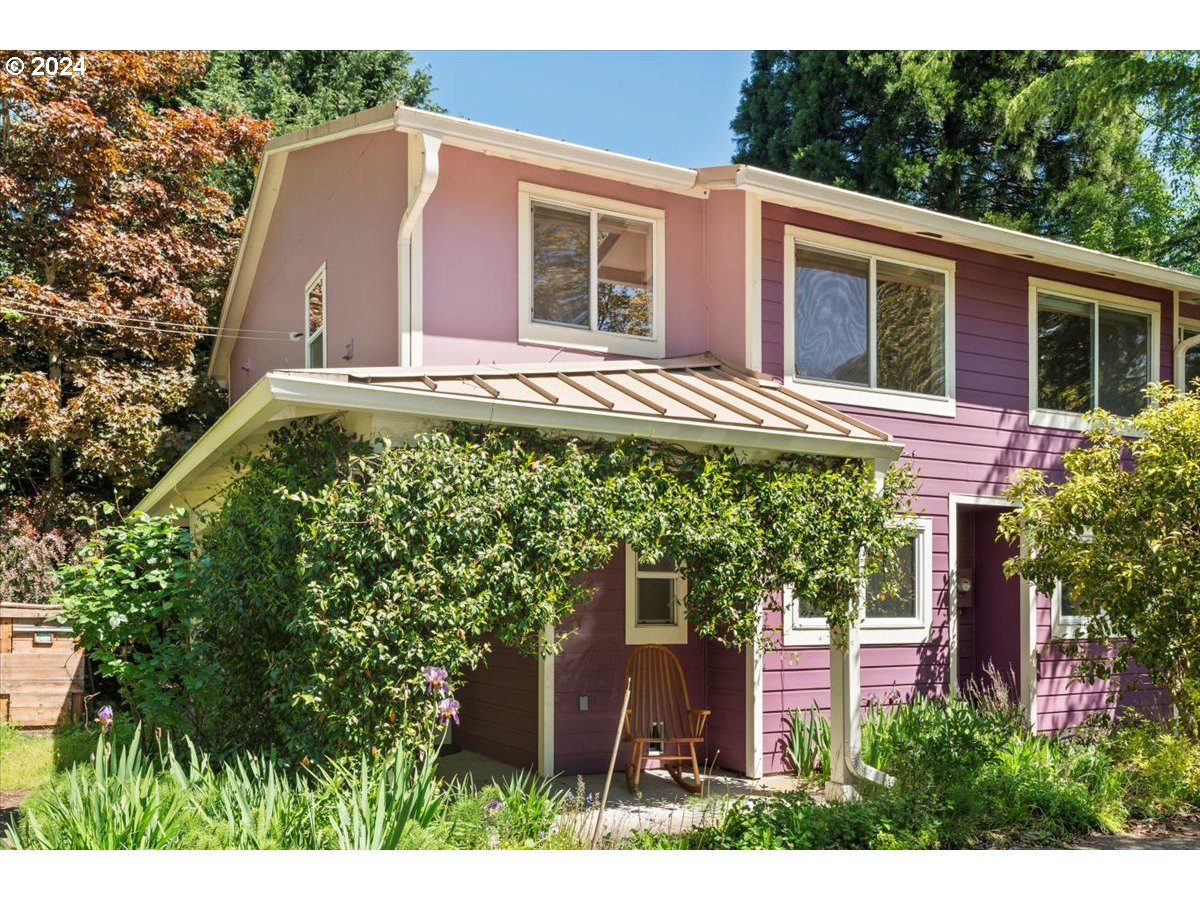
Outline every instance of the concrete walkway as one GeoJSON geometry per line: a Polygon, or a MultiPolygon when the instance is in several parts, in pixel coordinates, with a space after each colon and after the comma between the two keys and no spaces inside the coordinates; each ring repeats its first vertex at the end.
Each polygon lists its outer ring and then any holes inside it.
{"type": "MultiPolygon", "coordinates": [[[[755,781],[718,769],[703,779],[704,794],[691,794],[679,788],[665,771],[649,770],[643,774],[638,795],[633,795],[626,788],[623,771],[615,771],[604,815],[603,833],[611,837],[622,837],[635,830],[676,833],[717,820],[723,809],[737,797],[764,797],[776,792],[796,789],[797,781],[789,776],[771,776],[755,781]]],[[[470,776],[476,785],[505,780],[518,770],[513,767],[465,750],[439,759],[439,771],[445,778],[470,776]]],[[[596,804],[604,788],[604,773],[584,776],[561,776],[554,781],[557,787],[583,800],[584,814],[575,813],[574,819],[585,818],[591,822],[586,828],[588,834],[594,826],[594,814],[586,811],[586,802],[589,795],[596,804]]]]}

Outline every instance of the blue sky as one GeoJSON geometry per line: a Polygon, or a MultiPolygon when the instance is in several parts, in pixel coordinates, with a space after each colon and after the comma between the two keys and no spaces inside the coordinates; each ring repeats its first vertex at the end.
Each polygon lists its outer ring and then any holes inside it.
{"type": "Polygon", "coordinates": [[[729,123],[735,113],[740,85],[749,72],[751,51],[412,51],[418,66],[429,66],[436,89],[434,100],[452,114],[483,122],[674,164],[691,166],[727,164],[734,148],[729,123]]]}

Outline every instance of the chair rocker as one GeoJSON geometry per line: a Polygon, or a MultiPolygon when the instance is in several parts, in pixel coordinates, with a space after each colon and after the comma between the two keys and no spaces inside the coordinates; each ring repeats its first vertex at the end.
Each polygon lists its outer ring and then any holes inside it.
{"type": "Polygon", "coordinates": [[[703,732],[711,710],[691,709],[682,668],[676,656],[665,646],[650,644],[635,649],[628,658],[625,669],[625,679],[631,691],[623,729],[623,740],[632,743],[632,754],[625,771],[627,787],[633,793],[637,793],[642,772],[649,760],[656,760],[662,764],[680,787],[692,793],[699,793],[702,787],[696,748],[703,740],[703,732]],[[684,778],[683,765],[690,765],[692,776],[690,780],[684,778]]]}

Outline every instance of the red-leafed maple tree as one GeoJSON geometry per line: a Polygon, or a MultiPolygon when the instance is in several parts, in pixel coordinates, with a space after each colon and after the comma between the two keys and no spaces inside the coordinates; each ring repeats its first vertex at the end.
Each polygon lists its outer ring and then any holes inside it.
{"type": "MultiPolygon", "coordinates": [[[[209,55],[198,52],[87,52],[83,70],[46,77],[0,73],[0,498],[29,497],[49,489],[50,495],[119,499],[147,486],[173,450],[172,428],[164,420],[184,407],[198,383],[194,356],[199,336],[227,280],[241,227],[228,194],[212,185],[219,167],[257,156],[270,124],[244,116],[228,117],[179,104],[175,97],[204,73],[209,55]]],[[[29,61],[36,54],[7,52],[29,61]]]]}

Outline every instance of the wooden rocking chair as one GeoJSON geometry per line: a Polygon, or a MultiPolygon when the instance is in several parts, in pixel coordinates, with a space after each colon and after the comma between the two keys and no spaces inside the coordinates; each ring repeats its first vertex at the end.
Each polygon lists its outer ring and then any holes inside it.
{"type": "Polygon", "coordinates": [[[701,782],[696,745],[702,741],[705,725],[711,711],[690,708],[686,684],[679,661],[666,646],[651,644],[635,649],[628,658],[625,670],[625,679],[631,690],[629,707],[625,715],[623,740],[632,742],[632,756],[625,770],[627,787],[636,794],[645,764],[652,759],[662,762],[678,786],[692,793],[700,793],[701,782]],[[683,778],[682,768],[690,763],[692,778],[689,782],[683,778]]]}

